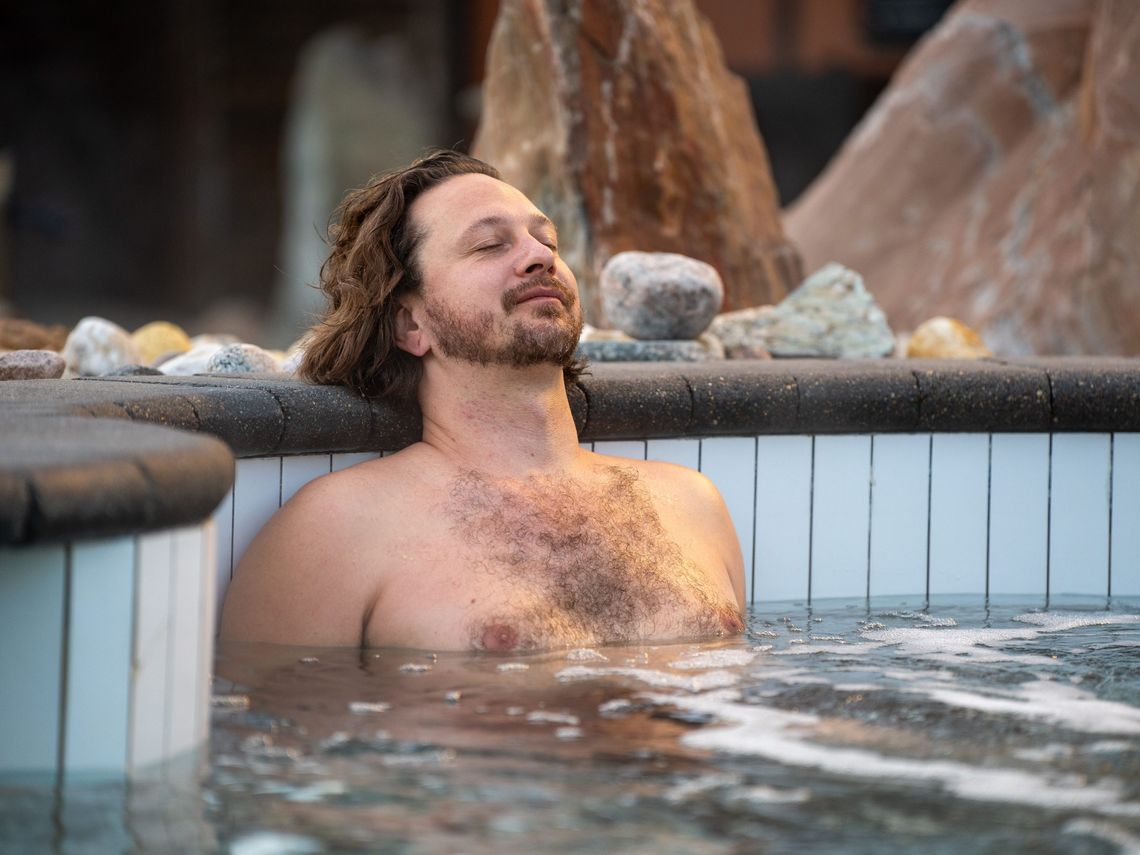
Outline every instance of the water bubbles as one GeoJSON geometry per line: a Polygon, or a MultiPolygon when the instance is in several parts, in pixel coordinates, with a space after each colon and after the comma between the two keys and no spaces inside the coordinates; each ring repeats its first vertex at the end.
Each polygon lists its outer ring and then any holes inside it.
{"type": "Polygon", "coordinates": [[[524,707],[518,706],[508,706],[505,710],[506,715],[512,717],[516,717],[524,715],[526,711],[524,707]]]}
{"type": "Polygon", "coordinates": [[[432,670],[432,665],[421,663],[409,662],[399,666],[398,670],[402,673],[425,673],[432,670]]]}
{"type": "Polygon", "coordinates": [[[376,714],[386,712],[391,709],[391,704],[386,702],[377,702],[356,701],[348,703],[348,708],[351,713],[358,715],[376,714]]]}
{"type": "Polygon", "coordinates": [[[213,695],[211,698],[211,705],[214,709],[227,710],[248,710],[250,706],[250,700],[247,695],[237,694],[226,694],[224,695],[213,695]]]}
{"type": "Polygon", "coordinates": [[[582,738],[584,734],[581,728],[573,726],[563,726],[555,729],[554,734],[555,738],[562,740],[572,740],[582,738]]]}
{"type": "Polygon", "coordinates": [[[514,672],[523,672],[529,670],[529,664],[520,662],[505,662],[497,665],[497,671],[505,673],[514,672]]]}
{"type": "Polygon", "coordinates": [[[755,652],[733,648],[716,650],[710,650],[687,654],[684,658],[669,663],[670,667],[678,669],[701,669],[719,667],[743,666],[752,662],[755,657],[755,652]]]}
{"type": "Polygon", "coordinates": [[[608,661],[608,657],[596,650],[589,648],[576,648],[568,651],[565,658],[570,661],[575,661],[579,662],[586,661],[608,661]]]}
{"type": "Polygon", "coordinates": [[[579,718],[573,714],[565,713],[552,712],[544,710],[536,710],[526,714],[526,720],[531,723],[541,723],[562,724],[570,726],[577,726],[580,722],[579,718]]]}
{"type": "Polygon", "coordinates": [[[314,656],[307,656],[299,658],[298,662],[302,664],[319,664],[320,661],[318,657],[314,656]]]}
{"type": "Polygon", "coordinates": [[[598,710],[599,714],[607,718],[615,718],[624,717],[637,710],[640,707],[626,698],[614,698],[599,705],[598,710]]]}
{"type": "Polygon", "coordinates": [[[231,855],[308,855],[325,851],[324,845],[317,839],[306,836],[265,831],[257,831],[237,838],[231,841],[229,849],[231,855]]]}

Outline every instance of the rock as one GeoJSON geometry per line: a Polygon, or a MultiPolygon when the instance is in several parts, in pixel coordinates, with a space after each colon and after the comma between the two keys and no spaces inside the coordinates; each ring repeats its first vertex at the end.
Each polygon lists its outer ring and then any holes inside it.
{"type": "Polygon", "coordinates": [[[580,341],[610,341],[615,340],[630,341],[634,339],[620,330],[614,329],[599,329],[588,324],[584,324],[582,333],[580,337],[580,341]]]}
{"type": "Polygon", "coordinates": [[[81,320],[68,336],[62,354],[67,364],[67,369],[71,374],[81,376],[103,376],[125,365],[141,363],[141,357],[129,334],[121,327],[106,319],[92,316],[81,320]]]}
{"type": "Polygon", "coordinates": [[[156,368],[146,365],[126,365],[104,376],[111,377],[142,376],[162,376],[162,372],[156,368]]]}
{"type": "Polygon", "coordinates": [[[162,374],[176,376],[186,376],[207,373],[207,367],[211,359],[224,345],[207,341],[202,341],[194,346],[187,352],[160,363],[156,367],[162,374]]]}
{"type": "Polygon", "coordinates": [[[273,373],[278,371],[278,363],[270,354],[255,345],[247,344],[229,344],[217,350],[209,360],[206,366],[206,373],[231,374],[258,373],[273,373]]]}
{"type": "Polygon", "coordinates": [[[1005,354],[1140,354],[1140,32],[1140,3],[1081,0],[969,0],[959,3],[915,50],[827,169],[794,206],[785,224],[810,265],[834,258],[863,272],[894,326],[907,329],[934,315],[956,317],[977,331],[995,351],[1005,354]]]}
{"type": "Polygon", "coordinates": [[[723,349],[718,353],[715,344],[706,340],[594,340],[580,343],[577,355],[592,362],[618,362],[665,361],[698,362],[710,361],[723,358],[723,349]]]}
{"type": "Polygon", "coordinates": [[[600,287],[604,315],[610,323],[634,338],[644,340],[671,339],[694,339],[706,329],[723,302],[724,290],[717,270],[706,263],[675,253],[654,253],[627,251],[611,257],[601,272],[600,287]]]}
{"type": "Polygon", "coordinates": [[[182,328],[172,323],[164,321],[155,321],[141,327],[132,333],[131,338],[139,352],[143,364],[152,365],[165,358],[191,350],[191,340],[182,328]]]}
{"type": "Polygon", "coordinates": [[[636,3],[588,0],[572,4],[547,0],[502,0],[488,52],[481,120],[472,151],[498,168],[506,181],[520,188],[559,225],[561,252],[578,277],[586,320],[597,326],[614,326],[603,314],[599,280],[604,261],[622,251],[681,252],[713,265],[722,276],[728,310],[777,301],[803,277],[798,255],[785,237],[767,157],[744,83],[726,69],[717,37],[691,0],[640,0],[636,3]]]}
{"type": "Polygon", "coordinates": [[[822,267],[769,313],[759,316],[752,341],[760,344],[774,357],[870,358],[886,356],[894,350],[894,337],[881,310],[867,291],[859,274],[841,265],[833,263],[822,267]]]}
{"type": "Polygon", "coordinates": [[[61,355],[51,350],[37,349],[19,349],[0,355],[0,381],[11,380],[56,379],[61,378],[67,363],[61,355]]]}
{"type": "Polygon", "coordinates": [[[957,320],[944,317],[935,317],[921,324],[910,336],[905,351],[907,358],[932,358],[973,359],[989,357],[993,355],[976,332],[957,320]]]}
{"type": "Polygon", "coordinates": [[[290,375],[296,375],[301,362],[304,356],[304,351],[302,348],[292,347],[279,362],[279,366],[278,370],[282,373],[290,375]]]}
{"type": "Polygon", "coordinates": [[[771,355],[762,341],[760,333],[775,307],[768,305],[719,314],[710,324],[709,332],[721,341],[725,350],[726,357],[730,359],[745,359],[749,358],[768,359],[771,355]]]}
{"type": "Polygon", "coordinates": [[[61,325],[46,326],[26,320],[11,318],[0,318],[0,350],[49,350],[58,352],[62,350],[68,335],[68,329],[61,325]]]}

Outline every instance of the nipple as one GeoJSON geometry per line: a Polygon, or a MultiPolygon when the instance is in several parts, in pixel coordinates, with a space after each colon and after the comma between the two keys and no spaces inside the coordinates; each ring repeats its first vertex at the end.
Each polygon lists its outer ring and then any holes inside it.
{"type": "Polygon", "coordinates": [[[490,623],[485,629],[482,636],[482,646],[485,651],[508,651],[513,650],[518,646],[519,635],[514,626],[502,623],[490,623]]]}

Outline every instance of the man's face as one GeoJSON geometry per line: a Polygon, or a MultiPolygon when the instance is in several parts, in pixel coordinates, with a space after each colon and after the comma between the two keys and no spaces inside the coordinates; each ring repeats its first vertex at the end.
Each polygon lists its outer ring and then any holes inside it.
{"type": "Polygon", "coordinates": [[[564,365],[570,360],[583,327],[576,280],[557,253],[557,237],[553,224],[518,190],[505,183],[478,173],[451,177],[420,196],[411,207],[412,224],[423,231],[416,257],[423,285],[421,294],[423,322],[433,345],[443,356],[472,363],[524,367],[540,364],[564,365]]]}

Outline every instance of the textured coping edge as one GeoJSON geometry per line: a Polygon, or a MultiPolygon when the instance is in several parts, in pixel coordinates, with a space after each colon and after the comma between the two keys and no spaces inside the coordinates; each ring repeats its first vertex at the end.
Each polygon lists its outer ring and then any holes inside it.
{"type": "MultiPolygon", "coordinates": [[[[233,456],[244,457],[399,449],[420,439],[420,419],[416,406],[365,400],[343,389],[266,376],[191,376],[0,382],[0,544],[20,544],[112,535],[196,523],[210,514],[233,482],[233,456]]],[[[805,360],[598,364],[570,392],[571,405],[582,441],[728,435],[941,432],[1140,432],[1140,358],[1065,358],[979,361],[805,360]]]]}

